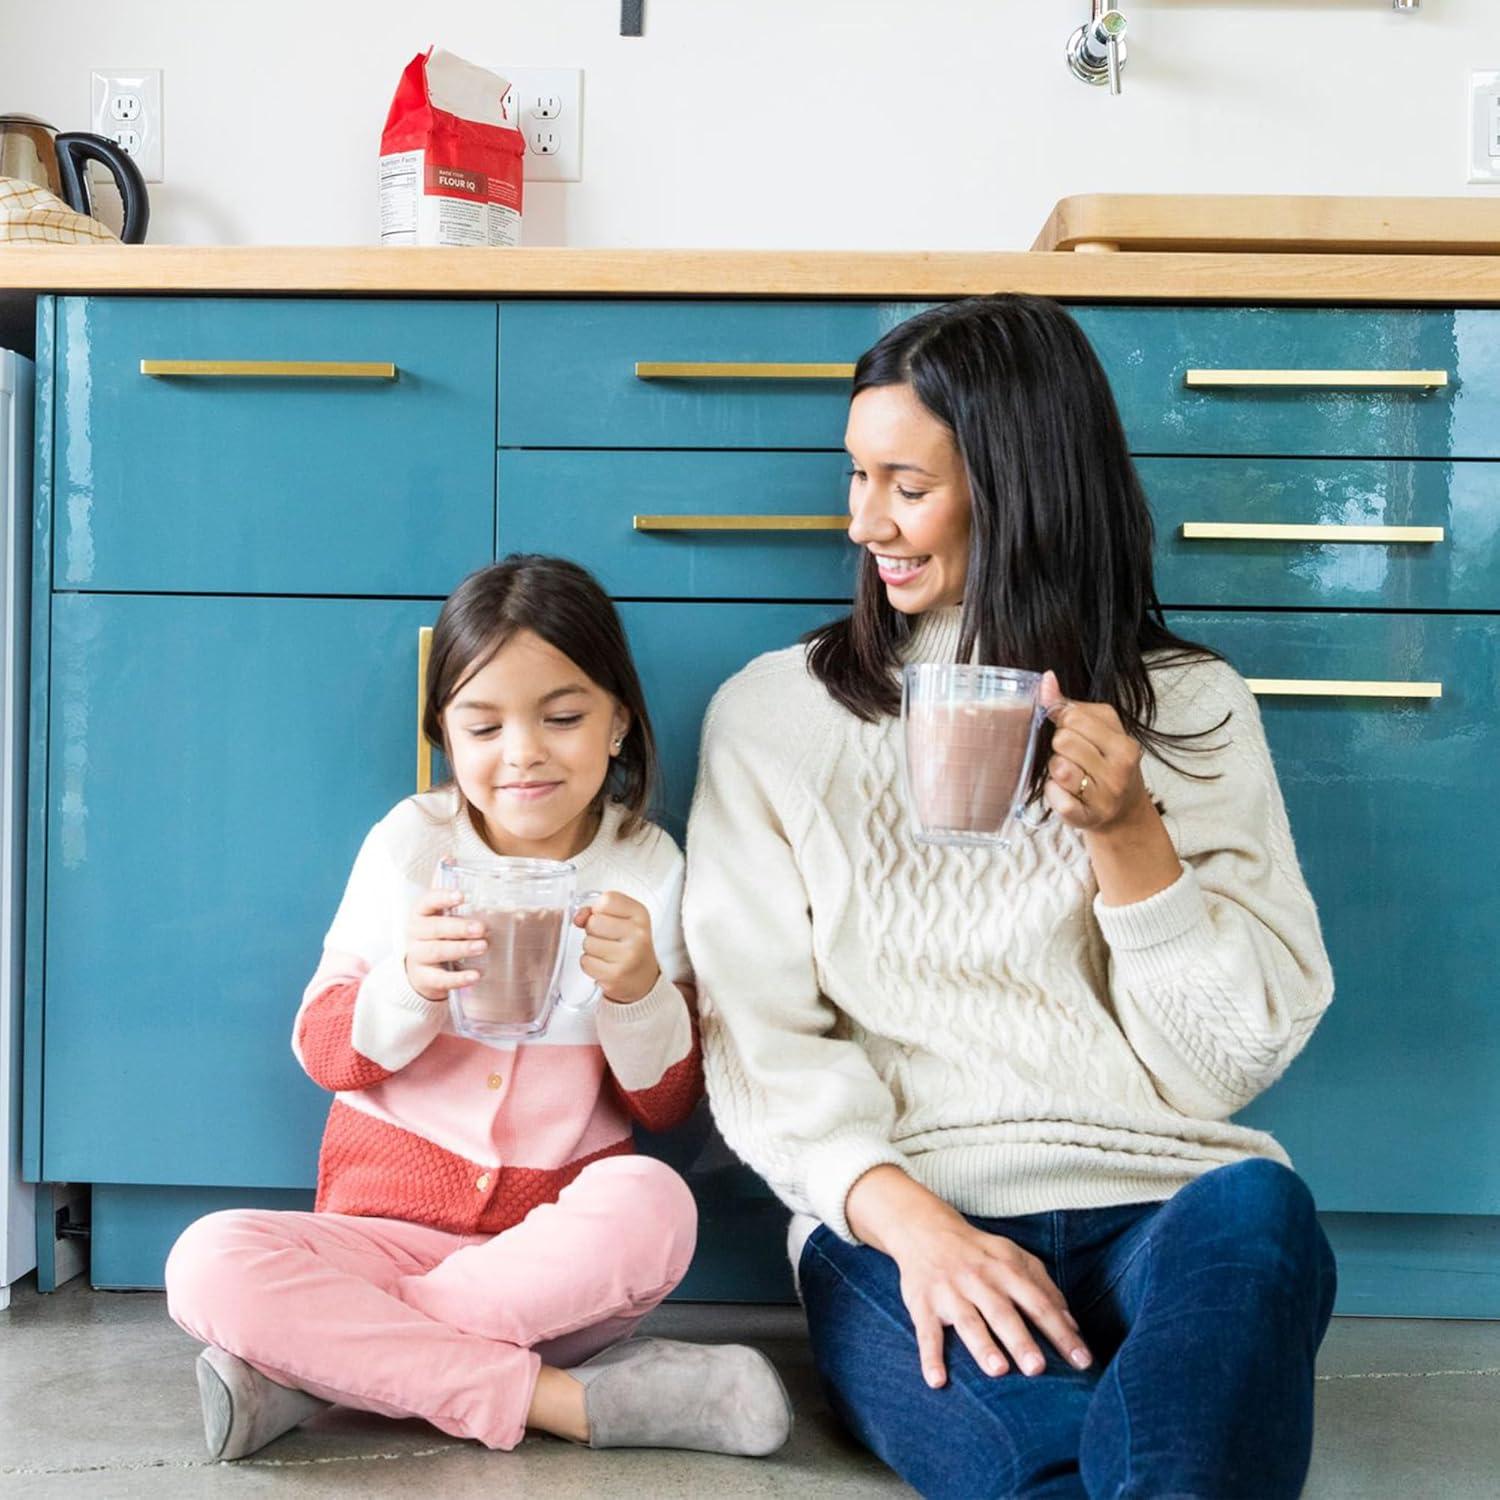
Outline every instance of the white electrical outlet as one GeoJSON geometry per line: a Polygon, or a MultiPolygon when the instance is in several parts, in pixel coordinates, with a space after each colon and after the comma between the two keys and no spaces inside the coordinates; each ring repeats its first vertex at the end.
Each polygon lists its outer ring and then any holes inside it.
{"type": "Polygon", "coordinates": [[[1473,183],[1500,183],[1500,70],[1476,71],[1471,74],[1469,97],[1469,141],[1468,182],[1473,183]]]}
{"type": "Polygon", "coordinates": [[[521,131],[526,140],[524,170],[527,180],[579,181],[581,177],[582,110],[582,71],[577,69],[533,68],[509,68],[498,65],[494,70],[512,83],[502,105],[507,124],[521,131]]]}
{"type": "Polygon", "coordinates": [[[91,75],[92,130],[115,142],[134,159],[147,183],[163,181],[162,120],[162,73],[160,69],[95,71],[91,75]]]}

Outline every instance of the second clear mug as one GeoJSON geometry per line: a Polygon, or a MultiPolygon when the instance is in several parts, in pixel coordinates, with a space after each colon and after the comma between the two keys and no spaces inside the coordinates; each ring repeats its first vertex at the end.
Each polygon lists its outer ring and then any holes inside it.
{"type": "Polygon", "coordinates": [[[1042,725],[1049,715],[1040,702],[1042,674],[1013,668],[956,664],[920,663],[906,666],[903,673],[902,722],[907,800],[919,843],[1010,847],[1018,829],[1028,833],[1046,821],[1048,813],[1028,819],[1025,803],[1042,725]]]}
{"type": "Polygon", "coordinates": [[[572,1005],[561,1000],[562,968],[569,932],[577,912],[601,898],[598,891],[577,891],[577,868],[567,861],[497,857],[483,863],[466,863],[447,857],[439,863],[438,886],[463,892],[464,901],[450,913],[482,923],[488,949],[462,965],[481,975],[473,984],[449,992],[450,1013],[456,1033],[483,1042],[507,1042],[544,1033],[555,1009],[587,1010],[599,996],[597,985],[584,1001],[572,1005]]]}

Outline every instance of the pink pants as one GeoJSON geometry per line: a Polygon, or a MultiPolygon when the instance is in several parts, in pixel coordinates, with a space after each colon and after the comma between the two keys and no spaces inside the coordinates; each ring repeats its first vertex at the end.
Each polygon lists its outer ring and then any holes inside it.
{"type": "Polygon", "coordinates": [[[460,1235],[394,1220],[334,1214],[245,1210],[214,1213],[192,1224],[176,1242],[165,1268],[169,1313],[193,1337],[232,1352],[271,1379],[330,1401],[394,1417],[421,1416],[446,1433],[477,1439],[489,1448],[512,1449],[522,1438],[539,1368],[574,1364],[620,1340],[681,1281],[691,1259],[696,1239],[696,1208],[689,1188],[673,1170],[649,1157],[624,1155],[593,1162],[550,1204],[537,1207],[521,1223],[493,1237],[460,1235]]]}

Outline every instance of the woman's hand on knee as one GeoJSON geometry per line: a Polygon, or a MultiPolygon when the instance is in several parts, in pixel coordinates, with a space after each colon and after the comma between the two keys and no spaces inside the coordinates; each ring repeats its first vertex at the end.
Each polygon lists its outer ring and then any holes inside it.
{"type": "Polygon", "coordinates": [[[945,1385],[947,1376],[943,1352],[944,1328],[952,1326],[979,1368],[992,1376],[1005,1375],[1013,1366],[1030,1376],[1042,1373],[1046,1361],[1031,1328],[1036,1328],[1074,1368],[1086,1368],[1092,1361],[1064,1298],[1039,1259],[1007,1239],[980,1231],[954,1212],[950,1223],[917,1227],[891,1250],[900,1270],[902,1296],[913,1320],[924,1378],[934,1389],[945,1385]]]}

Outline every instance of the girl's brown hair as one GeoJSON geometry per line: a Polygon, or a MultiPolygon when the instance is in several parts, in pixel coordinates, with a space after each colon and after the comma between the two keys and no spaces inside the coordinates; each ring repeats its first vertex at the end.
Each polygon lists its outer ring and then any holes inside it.
{"type": "Polygon", "coordinates": [[[655,741],[637,671],[616,609],[598,582],[587,570],[565,559],[535,554],[513,554],[466,577],[444,604],[433,631],[428,667],[422,729],[430,744],[447,752],[441,714],[453,696],[519,632],[527,629],[572,660],[592,681],[626,708],[631,718],[620,753],[614,757],[602,794],[620,803],[626,813],[620,831],[628,836],[648,816],[659,773],[655,741]]]}

